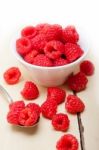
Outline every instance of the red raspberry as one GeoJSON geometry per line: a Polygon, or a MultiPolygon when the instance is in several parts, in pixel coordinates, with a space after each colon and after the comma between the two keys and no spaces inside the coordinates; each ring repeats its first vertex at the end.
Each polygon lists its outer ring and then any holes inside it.
{"type": "Polygon", "coordinates": [[[57,110],[57,102],[55,100],[51,99],[52,100],[46,100],[41,106],[42,115],[47,118],[49,119],[53,119],[51,118],[56,114],[57,110]]]}
{"type": "Polygon", "coordinates": [[[47,40],[47,41],[56,40],[60,40],[62,35],[62,27],[60,25],[56,24],[52,25],[46,24],[42,29],[40,33],[45,35],[47,40]]]}
{"type": "Polygon", "coordinates": [[[77,92],[81,91],[85,89],[88,82],[88,80],[84,73],[80,72],[77,73],[77,74],[69,76],[69,79],[68,77],[67,83],[70,89],[77,92]]]}
{"type": "Polygon", "coordinates": [[[83,51],[80,47],[79,45],[71,43],[67,43],[66,45],[65,43],[65,54],[67,59],[70,63],[74,61],[83,55],[84,52],[83,51]]]}
{"type": "Polygon", "coordinates": [[[23,91],[22,89],[21,94],[25,99],[29,100],[36,99],[39,95],[39,91],[37,87],[33,82],[29,81],[27,81],[24,86],[23,91]]]}
{"type": "Polygon", "coordinates": [[[9,69],[5,71],[3,76],[6,82],[6,83],[10,84],[14,84],[18,83],[21,76],[21,72],[20,72],[19,68],[15,67],[13,67],[9,68],[9,69]]]}
{"type": "Polygon", "coordinates": [[[63,38],[65,41],[66,42],[74,43],[78,42],[79,38],[79,34],[77,32],[75,27],[73,26],[67,26],[63,31],[63,38]]]}
{"type": "Polygon", "coordinates": [[[32,112],[30,108],[26,108],[22,110],[19,115],[19,124],[25,126],[32,126],[37,123],[37,122],[39,118],[38,114],[34,111],[33,110],[32,112]]]}
{"type": "Polygon", "coordinates": [[[60,41],[56,41],[54,40],[49,42],[48,42],[45,47],[44,49],[45,55],[46,53],[46,56],[52,59],[56,59],[60,57],[64,52],[65,47],[64,46],[60,41]]]}
{"type": "Polygon", "coordinates": [[[16,102],[11,102],[13,103],[9,104],[9,109],[12,111],[20,111],[25,108],[25,103],[22,101],[14,101],[16,102]]]}
{"type": "Polygon", "coordinates": [[[94,74],[94,70],[95,70],[94,66],[92,62],[88,60],[83,61],[80,65],[80,70],[84,73],[86,73],[84,74],[90,76],[94,74]]]}
{"type": "Polygon", "coordinates": [[[16,49],[18,53],[22,56],[26,55],[27,53],[31,51],[32,47],[30,40],[27,38],[24,37],[19,39],[16,41],[16,49]]]}
{"type": "Polygon", "coordinates": [[[32,45],[32,49],[34,49],[38,51],[39,52],[43,52],[43,50],[47,42],[46,43],[46,39],[45,35],[41,34],[37,35],[31,40],[32,45]]]}
{"type": "Polygon", "coordinates": [[[46,23],[41,23],[43,24],[37,24],[36,27],[35,27],[39,34],[42,30],[44,29],[42,28],[46,28],[45,27],[50,25],[46,23]]]}
{"type": "Polygon", "coordinates": [[[38,115],[40,115],[41,111],[41,109],[39,105],[34,103],[29,103],[29,105],[28,103],[26,107],[30,108],[31,110],[37,112],[38,115]]]}
{"type": "Polygon", "coordinates": [[[34,59],[34,57],[38,55],[38,51],[34,50],[33,50],[27,54],[26,55],[24,58],[25,61],[31,64],[33,63],[34,59]]]}
{"type": "Polygon", "coordinates": [[[67,100],[65,106],[66,110],[70,113],[74,114],[79,113],[84,111],[85,107],[84,103],[82,102],[80,98],[74,95],[68,95],[67,100]]]}
{"type": "Polygon", "coordinates": [[[7,118],[8,123],[12,124],[17,125],[20,123],[18,122],[19,116],[19,111],[10,111],[9,113],[8,111],[7,118]]]}
{"type": "Polygon", "coordinates": [[[62,113],[60,113],[55,115],[54,115],[52,119],[52,124],[55,129],[61,131],[67,131],[68,127],[69,129],[69,124],[70,122],[67,115],[62,113]]]}
{"type": "Polygon", "coordinates": [[[59,104],[65,101],[66,93],[64,90],[58,87],[49,87],[47,90],[47,95],[48,99],[54,99],[57,103],[58,104],[59,104]]]}
{"type": "Polygon", "coordinates": [[[79,147],[78,141],[75,136],[74,136],[70,134],[66,134],[62,136],[59,140],[56,145],[56,149],[59,150],[78,150],[78,145],[79,147]]]}
{"type": "Polygon", "coordinates": [[[28,39],[32,39],[34,36],[35,38],[35,36],[37,33],[36,28],[32,26],[28,26],[24,28],[23,28],[21,32],[22,37],[27,37],[28,39]]]}
{"type": "Polygon", "coordinates": [[[68,61],[67,60],[62,58],[57,58],[59,59],[54,60],[54,66],[62,66],[68,64],[68,61]]]}
{"type": "Polygon", "coordinates": [[[42,66],[49,67],[53,66],[53,64],[51,60],[46,56],[44,54],[41,54],[37,55],[34,59],[33,64],[38,66],[42,66]]]}

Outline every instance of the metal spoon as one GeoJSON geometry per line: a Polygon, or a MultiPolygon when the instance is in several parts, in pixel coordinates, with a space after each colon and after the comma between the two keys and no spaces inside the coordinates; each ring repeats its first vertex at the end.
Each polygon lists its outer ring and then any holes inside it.
{"type": "MultiPolygon", "coordinates": [[[[8,103],[13,103],[13,99],[12,98],[2,85],[0,85],[0,89],[3,93],[5,97],[6,96],[8,103]]],[[[28,126],[17,125],[15,126],[24,127],[26,128],[27,127],[27,128],[31,127],[35,127],[38,123],[40,118],[40,116],[38,120],[33,126],[28,126]]]]}

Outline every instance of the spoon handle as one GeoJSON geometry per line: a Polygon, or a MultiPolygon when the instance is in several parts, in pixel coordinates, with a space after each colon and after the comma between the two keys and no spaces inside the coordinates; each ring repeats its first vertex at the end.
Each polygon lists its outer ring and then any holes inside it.
{"type": "Polygon", "coordinates": [[[6,91],[2,85],[0,85],[0,89],[3,93],[5,97],[6,96],[7,99],[9,103],[12,103],[13,101],[11,97],[7,91],[6,91]]]}

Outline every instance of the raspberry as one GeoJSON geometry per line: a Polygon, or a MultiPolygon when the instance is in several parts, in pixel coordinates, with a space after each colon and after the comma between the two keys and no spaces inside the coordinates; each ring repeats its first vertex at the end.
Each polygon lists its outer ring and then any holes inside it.
{"type": "Polygon", "coordinates": [[[38,55],[38,51],[34,50],[33,50],[27,54],[26,55],[24,58],[25,61],[31,64],[33,63],[34,57],[38,55]]]}
{"type": "Polygon", "coordinates": [[[16,102],[11,102],[13,103],[9,104],[9,109],[12,111],[20,111],[25,108],[25,103],[22,101],[14,101],[16,102]]]}
{"type": "Polygon", "coordinates": [[[32,45],[32,49],[34,49],[41,53],[42,53],[45,46],[47,42],[46,43],[46,39],[45,35],[41,34],[37,35],[31,40],[32,45]]]}
{"type": "Polygon", "coordinates": [[[17,125],[20,123],[18,122],[19,116],[19,111],[10,111],[9,113],[8,111],[7,118],[8,123],[12,124],[17,125]]]}
{"type": "Polygon", "coordinates": [[[66,93],[64,90],[58,87],[49,87],[47,90],[47,95],[48,99],[54,99],[57,103],[58,104],[59,104],[65,101],[66,93]]]}
{"type": "Polygon", "coordinates": [[[67,131],[67,130],[69,127],[69,122],[70,122],[67,115],[62,113],[60,113],[55,115],[54,115],[52,119],[52,124],[55,129],[61,131],[67,131]]]}
{"type": "Polygon", "coordinates": [[[37,122],[39,118],[38,114],[34,111],[33,110],[32,112],[30,108],[26,108],[22,110],[19,115],[19,124],[25,126],[31,126],[37,123],[37,122]]]}
{"type": "Polygon", "coordinates": [[[62,35],[62,27],[60,25],[56,24],[52,25],[46,24],[42,29],[40,33],[45,35],[47,40],[47,41],[56,40],[60,40],[62,35]]]}
{"type": "Polygon", "coordinates": [[[62,58],[57,58],[59,59],[54,60],[54,66],[62,66],[68,64],[68,61],[67,60],[62,58]]]}
{"type": "Polygon", "coordinates": [[[51,118],[56,114],[57,110],[57,102],[56,101],[52,99],[53,100],[46,100],[41,106],[42,115],[47,118],[49,119],[53,119],[51,118]]]}
{"type": "Polygon", "coordinates": [[[44,29],[42,28],[46,28],[45,27],[50,25],[46,23],[41,23],[43,24],[37,24],[36,27],[35,27],[39,34],[42,30],[44,29]]]}
{"type": "Polygon", "coordinates": [[[83,51],[80,47],[79,45],[71,43],[67,43],[66,45],[65,43],[65,54],[67,59],[70,63],[76,60],[83,55],[84,52],[83,51]]]}
{"type": "Polygon", "coordinates": [[[30,40],[27,38],[23,37],[19,39],[16,41],[16,49],[18,53],[22,56],[26,55],[27,53],[31,51],[32,47],[30,40]]]}
{"type": "Polygon", "coordinates": [[[33,64],[38,66],[42,66],[49,67],[53,66],[53,64],[51,60],[46,56],[44,54],[41,54],[37,55],[34,59],[33,64]]]}
{"type": "Polygon", "coordinates": [[[41,109],[39,105],[34,103],[29,103],[29,105],[28,103],[26,107],[30,108],[31,110],[37,112],[38,115],[40,115],[41,111],[41,109]]]}
{"type": "Polygon", "coordinates": [[[68,95],[67,100],[65,104],[65,107],[68,112],[74,114],[79,113],[84,111],[85,107],[84,103],[82,102],[80,98],[74,95],[68,95]]]}
{"type": "Polygon", "coordinates": [[[39,95],[39,91],[37,87],[33,82],[29,81],[27,81],[24,86],[23,91],[22,89],[21,94],[25,99],[29,100],[36,99],[39,95]]]}
{"type": "Polygon", "coordinates": [[[22,37],[27,37],[28,39],[32,39],[34,36],[35,38],[35,36],[37,33],[36,29],[34,29],[36,28],[32,26],[28,26],[24,28],[21,32],[22,37]]]}
{"type": "Polygon", "coordinates": [[[86,74],[84,75],[90,76],[94,74],[94,70],[95,70],[94,66],[92,62],[88,60],[83,61],[80,65],[80,70],[84,73],[86,74]]]}
{"type": "Polygon", "coordinates": [[[10,84],[14,84],[18,83],[21,76],[21,72],[20,72],[19,68],[15,67],[12,67],[10,68],[5,71],[3,76],[6,82],[6,83],[10,84]]]}
{"type": "Polygon", "coordinates": [[[66,42],[74,43],[78,42],[79,38],[79,34],[77,32],[75,27],[73,26],[67,26],[63,31],[63,38],[65,41],[66,42]]]}
{"type": "Polygon", "coordinates": [[[59,41],[57,41],[53,40],[53,41],[48,42],[45,47],[44,50],[45,53],[47,57],[51,58],[52,59],[56,59],[60,57],[64,52],[64,48],[65,48],[63,44],[59,41]]]}
{"type": "Polygon", "coordinates": [[[69,76],[68,80],[67,78],[67,83],[70,89],[77,92],[81,91],[85,89],[88,82],[88,80],[84,73],[80,72],[77,73],[77,74],[69,76]]]}
{"type": "Polygon", "coordinates": [[[70,134],[66,134],[62,136],[59,140],[56,145],[56,149],[59,150],[78,150],[78,145],[79,147],[78,141],[75,136],[74,136],[70,134]]]}

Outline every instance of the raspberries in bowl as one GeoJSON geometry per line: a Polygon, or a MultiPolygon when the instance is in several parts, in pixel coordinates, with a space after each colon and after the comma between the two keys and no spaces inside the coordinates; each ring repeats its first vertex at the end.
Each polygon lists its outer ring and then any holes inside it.
{"type": "Polygon", "coordinates": [[[86,39],[84,39],[81,33],[82,30],[71,25],[64,27],[60,25],[56,24],[49,24],[45,23],[43,24],[39,24],[35,26],[28,26],[24,28],[19,31],[19,36],[18,33],[12,44],[12,47],[14,51],[14,53],[17,59],[29,70],[31,75],[32,75],[35,82],[44,86],[57,86],[63,84],[68,76],[69,75],[73,72],[75,68],[84,58],[89,50],[88,45],[86,47],[86,39]]]}

